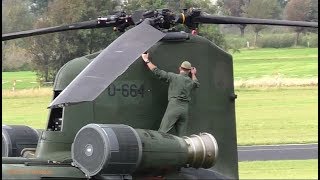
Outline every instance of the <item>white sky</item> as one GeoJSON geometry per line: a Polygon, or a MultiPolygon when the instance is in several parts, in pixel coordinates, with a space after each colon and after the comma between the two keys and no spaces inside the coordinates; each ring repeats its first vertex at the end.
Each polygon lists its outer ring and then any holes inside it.
{"type": "Polygon", "coordinates": [[[214,5],[217,1],[218,0],[210,0],[214,5]]]}

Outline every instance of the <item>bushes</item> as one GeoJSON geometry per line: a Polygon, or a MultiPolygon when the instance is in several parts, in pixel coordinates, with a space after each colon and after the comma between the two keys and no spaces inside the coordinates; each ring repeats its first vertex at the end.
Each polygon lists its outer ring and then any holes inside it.
{"type": "Polygon", "coordinates": [[[32,55],[30,54],[24,49],[18,46],[13,42],[7,42],[2,44],[2,71],[27,71],[31,70],[30,62],[31,62],[32,55]]]}
{"type": "Polygon", "coordinates": [[[299,43],[299,45],[307,47],[313,47],[318,47],[318,35],[316,34],[306,34],[306,35],[302,37],[299,43]],[[309,42],[309,46],[308,46],[308,42],[309,42]]]}
{"type": "MultiPolygon", "coordinates": [[[[295,39],[296,37],[296,33],[289,33],[291,34],[285,33],[287,34],[282,34],[266,35],[260,38],[260,39],[258,42],[258,46],[262,48],[283,48],[290,47],[294,46],[295,39]]],[[[312,34],[307,33],[309,34],[301,34],[297,44],[298,46],[307,47],[318,47],[318,38],[317,34],[312,34]],[[309,46],[308,44],[309,41],[309,46]]]]}
{"type": "Polygon", "coordinates": [[[16,67],[17,66],[11,66],[9,63],[9,66],[6,62],[6,64],[2,66],[2,71],[5,72],[12,72],[27,71],[31,71],[32,69],[31,65],[29,64],[31,63],[23,63],[16,67]]]}
{"type": "Polygon", "coordinates": [[[295,34],[276,34],[272,35],[265,35],[261,37],[258,40],[258,46],[262,48],[284,48],[293,46],[295,41],[295,34]]]}
{"type": "Polygon", "coordinates": [[[227,43],[228,41],[229,47],[229,48],[234,49],[239,49],[245,47],[246,47],[246,40],[245,38],[227,37],[229,38],[226,38],[227,43]]]}

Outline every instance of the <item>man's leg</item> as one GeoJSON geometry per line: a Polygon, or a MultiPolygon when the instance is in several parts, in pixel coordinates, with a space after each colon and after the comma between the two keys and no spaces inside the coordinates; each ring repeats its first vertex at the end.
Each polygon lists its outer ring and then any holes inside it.
{"type": "Polygon", "coordinates": [[[176,106],[169,102],[169,103],[167,107],[166,111],[162,119],[159,130],[158,131],[162,132],[167,133],[173,128],[179,117],[179,111],[176,106]]]}
{"type": "Polygon", "coordinates": [[[179,137],[186,135],[187,130],[188,114],[188,106],[187,106],[183,108],[182,107],[182,111],[178,121],[176,122],[177,136],[181,136],[179,137]]]}

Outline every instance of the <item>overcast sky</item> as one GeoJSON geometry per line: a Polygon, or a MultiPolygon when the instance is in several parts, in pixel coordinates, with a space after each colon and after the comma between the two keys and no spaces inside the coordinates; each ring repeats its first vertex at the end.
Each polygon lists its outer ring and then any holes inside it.
{"type": "Polygon", "coordinates": [[[212,3],[215,4],[217,0],[211,0],[212,3]]]}

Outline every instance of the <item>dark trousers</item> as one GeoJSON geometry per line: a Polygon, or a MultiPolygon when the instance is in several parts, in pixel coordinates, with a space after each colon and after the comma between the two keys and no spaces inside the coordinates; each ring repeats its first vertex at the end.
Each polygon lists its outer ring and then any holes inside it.
{"type": "Polygon", "coordinates": [[[169,102],[165,113],[162,119],[159,130],[158,131],[166,133],[170,133],[178,136],[182,136],[186,134],[188,118],[188,113],[189,103],[188,101],[184,101],[172,98],[169,102]]]}

